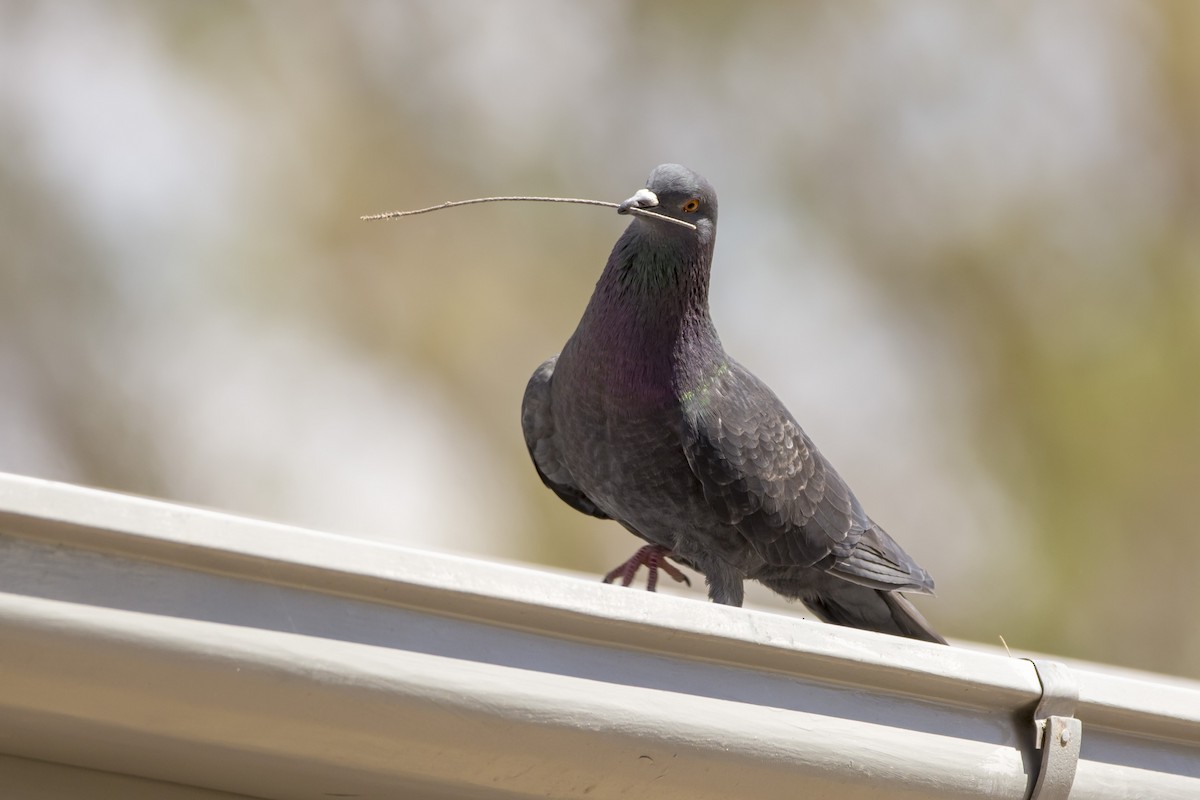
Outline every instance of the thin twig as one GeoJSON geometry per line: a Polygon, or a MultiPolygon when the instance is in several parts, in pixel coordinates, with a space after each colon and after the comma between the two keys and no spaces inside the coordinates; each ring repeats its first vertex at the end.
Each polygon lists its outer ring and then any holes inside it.
{"type": "MultiPolygon", "coordinates": [[[[615,208],[619,208],[620,204],[611,202],[586,199],[531,196],[504,196],[480,198],[458,201],[450,201],[437,205],[420,209],[405,211],[395,211],[361,216],[360,219],[366,221],[387,220],[461,206],[480,203],[506,201],[553,202],[595,205],[615,208]]],[[[696,226],[690,223],[637,207],[630,207],[625,210],[634,215],[653,217],[694,230],[696,226]]]]}

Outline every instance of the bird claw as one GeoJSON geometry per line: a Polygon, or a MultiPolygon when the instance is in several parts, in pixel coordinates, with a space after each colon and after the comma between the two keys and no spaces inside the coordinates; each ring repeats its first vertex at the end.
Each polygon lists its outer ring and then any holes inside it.
{"type": "Polygon", "coordinates": [[[691,586],[690,579],[677,567],[666,559],[672,552],[662,545],[646,545],[638,549],[632,557],[605,575],[602,582],[606,584],[613,583],[617,576],[621,577],[621,585],[627,587],[631,585],[639,568],[645,566],[648,571],[646,591],[656,591],[659,568],[675,581],[691,586]]]}

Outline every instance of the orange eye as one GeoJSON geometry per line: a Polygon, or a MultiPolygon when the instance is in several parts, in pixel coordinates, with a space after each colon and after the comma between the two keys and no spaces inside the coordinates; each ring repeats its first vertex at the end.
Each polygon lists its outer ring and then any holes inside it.
{"type": "Polygon", "coordinates": [[[685,213],[692,213],[698,210],[700,206],[700,201],[693,197],[684,203],[681,208],[685,213]]]}

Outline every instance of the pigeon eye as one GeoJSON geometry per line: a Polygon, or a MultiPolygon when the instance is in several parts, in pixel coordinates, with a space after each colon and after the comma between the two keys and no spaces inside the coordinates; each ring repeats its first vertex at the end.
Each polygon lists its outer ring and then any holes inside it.
{"type": "Polygon", "coordinates": [[[684,212],[689,213],[697,211],[700,205],[700,200],[693,198],[685,202],[681,207],[684,212]]]}

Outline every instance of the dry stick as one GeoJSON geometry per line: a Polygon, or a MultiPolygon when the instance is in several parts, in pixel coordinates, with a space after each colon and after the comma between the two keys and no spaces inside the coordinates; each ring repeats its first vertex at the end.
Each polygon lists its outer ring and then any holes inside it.
{"type": "MultiPolygon", "coordinates": [[[[611,202],[586,199],[531,196],[506,196],[496,197],[478,198],[460,201],[450,201],[434,206],[410,211],[395,211],[361,216],[360,219],[365,221],[394,219],[402,217],[426,213],[443,209],[466,205],[489,202],[508,201],[551,202],[585,204],[619,208],[620,204],[611,202]]],[[[630,207],[625,210],[634,215],[653,217],[694,230],[696,225],[637,207],[630,207]]]]}

